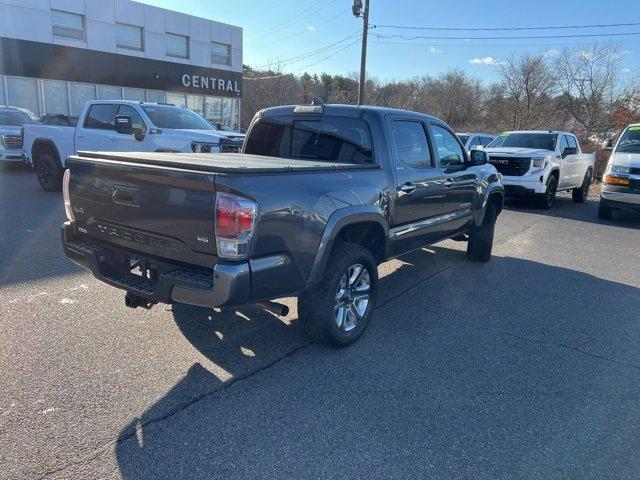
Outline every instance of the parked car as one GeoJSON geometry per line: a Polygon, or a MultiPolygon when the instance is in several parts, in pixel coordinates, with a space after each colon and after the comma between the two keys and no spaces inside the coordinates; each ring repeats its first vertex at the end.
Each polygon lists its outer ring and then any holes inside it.
{"type": "Polygon", "coordinates": [[[387,259],[447,238],[468,240],[467,256],[476,262],[490,260],[495,222],[503,206],[503,186],[494,167],[486,163],[486,154],[478,149],[469,155],[451,129],[439,119],[419,113],[388,108],[327,105],[271,107],[255,114],[241,155],[217,154],[213,163],[208,156],[193,154],[133,153],[83,153],[69,158],[63,189],[68,221],[62,227],[64,251],[71,260],[92,271],[97,278],[126,292],[126,305],[148,307],[158,302],[227,307],[255,303],[283,314],[287,309],[268,300],[288,296],[299,296],[298,316],[313,338],[338,346],[350,344],[363,333],[373,314],[378,288],[377,265],[387,259]]]}
{"type": "Polygon", "coordinates": [[[457,133],[457,135],[461,141],[464,145],[466,150],[470,151],[475,148],[485,147],[491,143],[496,137],[495,135],[482,133],[470,133],[457,133]]]}
{"type": "Polygon", "coordinates": [[[598,214],[600,218],[610,219],[615,210],[633,210],[640,211],[640,124],[632,124],[626,128],[616,143],[610,138],[603,144],[602,149],[612,151],[606,168],[601,187],[601,195],[598,214]]]}
{"type": "Polygon", "coordinates": [[[0,106],[0,163],[23,163],[25,159],[23,152],[23,145],[21,133],[22,127],[26,124],[30,124],[34,122],[30,115],[21,109],[14,107],[0,106]]]}
{"type": "Polygon", "coordinates": [[[67,157],[79,151],[117,151],[184,152],[238,152],[242,146],[242,140],[230,138],[225,134],[216,130],[201,117],[189,109],[168,104],[114,100],[110,101],[89,101],[85,105],[75,127],[61,124],[56,125],[36,124],[27,125],[24,130],[24,149],[27,160],[36,170],[39,183],[44,190],[55,191],[61,189],[62,177],[67,157]]]}
{"type": "Polygon", "coordinates": [[[593,174],[595,154],[583,153],[576,137],[572,133],[553,131],[511,131],[500,134],[485,150],[489,157],[489,161],[501,174],[507,196],[517,196],[530,198],[539,206],[546,209],[551,209],[558,191],[571,190],[573,201],[581,203],[586,201],[593,174]]]}

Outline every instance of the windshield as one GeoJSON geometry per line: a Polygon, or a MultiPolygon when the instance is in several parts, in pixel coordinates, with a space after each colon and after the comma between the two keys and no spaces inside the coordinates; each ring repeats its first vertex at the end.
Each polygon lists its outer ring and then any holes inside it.
{"type": "Polygon", "coordinates": [[[183,107],[179,107],[168,105],[143,105],[142,108],[154,125],[159,128],[194,130],[216,130],[206,120],[191,110],[183,107]]]}
{"type": "Polygon", "coordinates": [[[557,135],[548,133],[504,133],[494,139],[489,146],[489,148],[513,147],[539,149],[554,151],[556,142],[557,135]]]}
{"type": "Polygon", "coordinates": [[[460,138],[461,143],[466,145],[467,142],[469,138],[469,135],[458,135],[459,140],[460,138]]]}
{"type": "Polygon", "coordinates": [[[231,128],[225,125],[220,125],[218,126],[218,130],[219,130],[227,132],[233,132],[235,131],[231,128]]]}
{"type": "Polygon", "coordinates": [[[25,124],[29,124],[34,123],[32,119],[25,113],[19,111],[7,110],[0,110],[0,125],[21,126],[25,124]]]}
{"type": "Polygon", "coordinates": [[[615,152],[640,152],[640,126],[629,126],[623,134],[616,148],[615,152]]]}

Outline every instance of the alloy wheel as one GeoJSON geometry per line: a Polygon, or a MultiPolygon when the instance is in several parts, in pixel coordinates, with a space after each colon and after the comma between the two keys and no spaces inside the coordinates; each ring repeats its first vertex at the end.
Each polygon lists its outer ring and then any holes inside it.
{"type": "Polygon", "coordinates": [[[334,315],[337,326],[343,331],[348,332],[354,330],[358,325],[364,316],[369,305],[370,299],[371,279],[367,268],[360,264],[354,264],[346,270],[339,283],[335,297],[334,315]]]}

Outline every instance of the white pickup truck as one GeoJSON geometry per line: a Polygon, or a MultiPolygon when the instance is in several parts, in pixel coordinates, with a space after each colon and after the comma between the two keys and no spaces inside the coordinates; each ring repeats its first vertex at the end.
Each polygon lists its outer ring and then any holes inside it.
{"type": "Polygon", "coordinates": [[[241,150],[244,136],[217,130],[196,113],[186,108],[168,104],[114,100],[110,101],[90,101],[86,103],[75,127],[59,125],[33,124],[24,125],[23,148],[27,162],[35,168],[40,186],[47,191],[57,191],[61,189],[64,167],[67,157],[81,151],[194,152],[206,153],[237,152],[241,150]]]}
{"type": "Polygon", "coordinates": [[[509,131],[501,134],[491,142],[486,149],[490,162],[501,173],[506,195],[527,197],[533,199],[541,208],[550,209],[554,203],[557,191],[571,190],[574,202],[582,203],[586,201],[594,170],[595,154],[583,153],[576,137],[571,133],[555,131],[509,131]]]}

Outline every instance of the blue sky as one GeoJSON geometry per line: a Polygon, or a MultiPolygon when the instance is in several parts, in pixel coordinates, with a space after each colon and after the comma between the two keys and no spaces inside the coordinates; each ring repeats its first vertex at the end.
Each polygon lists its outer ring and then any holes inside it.
{"type": "MultiPolygon", "coordinates": [[[[465,37],[551,35],[640,32],[640,26],[634,26],[567,30],[503,31],[494,32],[414,31],[378,27],[372,30],[369,44],[367,72],[383,80],[401,80],[425,74],[437,74],[453,68],[462,69],[485,81],[491,81],[495,76],[493,64],[495,60],[525,51],[553,53],[565,46],[586,45],[595,41],[613,40],[621,45],[625,53],[622,59],[623,74],[634,74],[640,70],[640,35],[590,38],[473,40],[465,37]],[[378,35],[391,35],[464,37],[459,39],[425,39],[379,38],[378,35]]],[[[353,17],[350,8],[353,0],[142,0],[147,3],[240,26],[244,28],[244,64],[257,66],[302,55],[339,41],[361,29],[361,20],[353,17]]],[[[476,28],[489,27],[526,27],[623,23],[638,22],[637,4],[630,1],[614,1],[578,0],[562,1],[540,0],[529,2],[505,0],[479,2],[468,0],[431,1],[421,0],[371,0],[370,23],[374,25],[407,25],[429,27],[476,28]]],[[[311,73],[350,73],[359,69],[359,43],[354,36],[354,41],[346,41],[325,52],[300,58],[294,62],[283,64],[283,71],[297,73],[307,70],[311,73]]]]}

